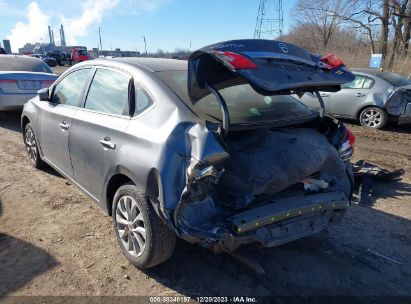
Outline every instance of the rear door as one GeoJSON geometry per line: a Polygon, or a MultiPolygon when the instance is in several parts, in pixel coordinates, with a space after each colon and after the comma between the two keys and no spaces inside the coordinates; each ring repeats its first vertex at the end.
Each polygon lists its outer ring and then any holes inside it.
{"type": "Polygon", "coordinates": [[[91,75],[92,68],[83,68],[72,72],[58,82],[54,87],[52,93],[51,102],[45,101],[40,102],[40,115],[38,125],[40,146],[45,159],[51,163],[55,167],[67,176],[72,177],[73,173],[69,153],[68,140],[68,136],[71,126],[72,118],[81,102],[85,87],[91,75]]]}
{"type": "Polygon", "coordinates": [[[370,91],[370,90],[374,84],[374,80],[371,78],[364,75],[356,74],[354,80],[348,83],[342,84],[340,91],[333,93],[327,93],[330,95],[329,106],[329,110],[330,114],[338,116],[349,117],[355,118],[359,105],[365,102],[370,91]]]}
{"type": "Polygon", "coordinates": [[[97,68],[87,94],[83,107],[76,112],[72,121],[69,139],[70,154],[74,172],[74,179],[79,185],[98,201],[101,201],[101,195],[105,178],[109,169],[116,163],[122,148],[124,140],[124,133],[130,121],[129,108],[130,95],[132,82],[132,76],[121,71],[109,68],[97,68]]]}

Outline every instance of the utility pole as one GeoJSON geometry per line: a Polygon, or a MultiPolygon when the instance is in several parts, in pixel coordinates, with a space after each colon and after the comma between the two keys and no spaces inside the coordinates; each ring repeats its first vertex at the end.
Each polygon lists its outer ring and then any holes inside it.
{"type": "Polygon", "coordinates": [[[254,38],[259,39],[273,39],[277,38],[281,36],[283,32],[283,17],[282,0],[260,0],[256,22],[256,25],[254,34],[254,38]]]}
{"type": "Polygon", "coordinates": [[[101,52],[103,52],[102,42],[101,35],[101,30],[99,25],[99,34],[100,48],[101,52]]]}
{"type": "Polygon", "coordinates": [[[147,55],[147,51],[146,42],[146,38],[147,37],[143,36],[142,37],[144,41],[145,51],[146,57],[147,55]]]}

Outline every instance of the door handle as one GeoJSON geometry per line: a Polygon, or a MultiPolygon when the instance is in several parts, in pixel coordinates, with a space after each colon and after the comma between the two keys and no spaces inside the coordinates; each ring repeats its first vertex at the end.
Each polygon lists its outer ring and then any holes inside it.
{"type": "Polygon", "coordinates": [[[69,130],[69,126],[70,127],[68,123],[66,121],[62,121],[64,122],[60,123],[60,126],[62,130],[69,130]]]}
{"type": "Polygon", "coordinates": [[[363,97],[366,95],[363,93],[356,93],[355,96],[358,97],[363,97]]]}
{"type": "Polygon", "coordinates": [[[110,149],[113,150],[116,148],[116,144],[115,144],[111,142],[109,137],[104,138],[103,140],[99,140],[99,142],[103,147],[106,150],[110,149]]]}
{"type": "Polygon", "coordinates": [[[330,95],[331,94],[321,93],[320,96],[323,97],[329,97],[330,95]]]}

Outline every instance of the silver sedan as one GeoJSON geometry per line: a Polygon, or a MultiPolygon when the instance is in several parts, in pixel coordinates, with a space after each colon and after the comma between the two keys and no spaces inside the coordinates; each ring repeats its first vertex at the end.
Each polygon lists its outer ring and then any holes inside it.
{"type": "MultiPolygon", "coordinates": [[[[326,112],[336,117],[347,118],[356,120],[366,127],[376,129],[380,129],[384,127],[389,120],[396,122],[400,124],[411,123],[411,82],[399,75],[391,72],[385,72],[373,69],[350,69],[355,75],[355,79],[351,82],[343,84],[340,91],[334,93],[326,92],[320,92],[324,102],[326,112]]],[[[300,99],[308,106],[317,110],[319,106],[316,98],[313,94],[307,93],[300,99]]]]}
{"type": "Polygon", "coordinates": [[[4,55],[0,55],[0,111],[15,110],[22,109],[23,105],[30,99],[36,96],[38,90],[44,88],[48,87],[56,80],[58,76],[52,73],[50,69],[42,60],[26,56],[4,55]]]}

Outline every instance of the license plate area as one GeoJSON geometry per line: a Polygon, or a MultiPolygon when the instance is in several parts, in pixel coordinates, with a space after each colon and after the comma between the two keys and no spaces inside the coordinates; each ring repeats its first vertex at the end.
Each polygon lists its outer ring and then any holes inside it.
{"type": "Polygon", "coordinates": [[[41,81],[39,80],[18,80],[18,86],[20,90],[37,90],[41,89],[41,81]]]}

